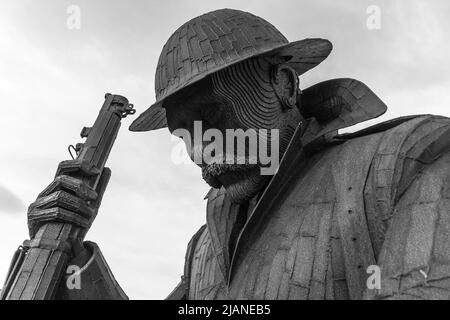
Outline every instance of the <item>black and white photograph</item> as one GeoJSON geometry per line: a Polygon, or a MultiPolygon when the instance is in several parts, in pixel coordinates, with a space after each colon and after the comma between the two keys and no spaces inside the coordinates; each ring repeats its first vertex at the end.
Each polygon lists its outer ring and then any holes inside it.
{"type": "Polygon", "coordinates": [[[160,300],[158,308],[172,307],[169,313],[181,319],[261,317],[278,314],[275,300],[290,300],[285,308],[300,309],[309,300],[450,300],[450,41],[450,3],[445,0],[342,0],[219,1],[195,0],[20,0],[0,2],[0,143],[0,300],[160,300]]]}

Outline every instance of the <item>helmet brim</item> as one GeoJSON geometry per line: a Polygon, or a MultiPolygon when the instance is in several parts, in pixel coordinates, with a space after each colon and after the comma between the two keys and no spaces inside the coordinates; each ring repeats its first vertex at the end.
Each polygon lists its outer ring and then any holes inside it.
{"type": "Polygon", "coordinates": [[[166,112],[162,105],[164,100],[182,90],[216,72],[235,64],[251,58],[266,56],[277,56],[290,57],[286,63],[297,71],[298,75],[302,75],[307,71],[315,67],[328,57],[332,49],[332,43],[325,39],[313,38],[315,39],[306,39],[285,44],[265,51],[259,52],[241,59],[237,59],[231,63],[214,68],[207,71],[194,77],[184,84],[152,105],[145,111],[130,125],[129,130],[136,132],[149,131],[167,127],[166,112]]]}

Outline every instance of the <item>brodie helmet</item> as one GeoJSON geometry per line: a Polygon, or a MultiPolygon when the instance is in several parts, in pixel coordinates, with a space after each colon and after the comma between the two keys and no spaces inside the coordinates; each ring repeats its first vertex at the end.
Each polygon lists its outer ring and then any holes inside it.
{"type": "Polygon", "coordinates": [[[332,49],[332,44],[326,39],[306,39],[290,43],[272,24],[261,18],[246,12],[230,9],[221,9],[204,14],[189,21],[175,31],[164,46],[160,55],[156,71],[155,82],[156,102],[138,117],[130,126],[130,131],[147,131],[167,127],[166,114],[162,104],[166,98],[220,70],[250,58],[265,56],[282,56],[287,60],[286,64],[290,66],[300,75],[319,64],[328,56],[332,49]]]}

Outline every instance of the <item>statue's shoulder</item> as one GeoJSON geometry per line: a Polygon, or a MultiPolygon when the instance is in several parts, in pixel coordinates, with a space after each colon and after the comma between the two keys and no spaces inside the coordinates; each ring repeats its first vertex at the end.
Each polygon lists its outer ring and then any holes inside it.
{"type": "Polygon", "coordinates": [[[426,163],[431,163],[444,152],[449,151],[450,143],[450,118],[436,115],[426,114],[401,117],[382,122],[377,124],[355,132],[339,134],[334,139],[347,142],[355,141],[359,138],[370,136],[378,137],[379,141],[375,158],[384,155],[394,155],[401,156],[399,160],[408,160],[407,154],[417,160],[426,163]],[[414,155],[409,153],[414,152],[414,155]]]}
{"type": "Polygon", "coordinates": [[[396,204],[414,180],[418,178],[423,170],[442,156],[450,151],[450,118],[433,115],[410,116],[409,119],[401,118],[394,119],[346,136],[351,141],[369,135],[378,135],[379,141],[371,161],[364,190],[364,199],[371,237],[374,242],[374,248],[376,253],[380,250],[390,219],[393,215],[396,204]]]}
{"type": "Polygon", "coordinates": [[[405,138],[414,139],[421,135],[411,135],[416,129],[422,132],[434,131],[435,127],[447,127],[450,123],[450,118],[442,116],[429,114],[422,114],[420,115],[413,115],[400,117],[388,120],[351,133],[344,133],[337,136],[338,139],[351,139],[369,135],[379,133],[395,132],[405,137],[405,138]]]}

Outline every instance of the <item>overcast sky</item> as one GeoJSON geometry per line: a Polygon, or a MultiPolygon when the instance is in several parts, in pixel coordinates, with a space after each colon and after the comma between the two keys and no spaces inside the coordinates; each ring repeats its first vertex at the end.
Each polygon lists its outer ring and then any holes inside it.
{"type": "MultiPolygon", "coordinates": [[[[431,113],[450,116],[450,74],[448,33],[450,29],[450,2],[446,0],[420,1],[365,1],[361,0],[271,1],[251,0],[241,1],[150,1],[74,0],[2,1],[0,5],[0,180],[0,281],[5,276],[13,251],[27,237],[26,208],[51,181],[59,162],[69,158],[66,147],[78,141],[81,128],[92,124],[107,92],[125,95],[141,112],[154,101],[154,75],[161,48],[172,32],[189,19],[212,10],[226,7],[249,11],[266,19],[278,28],[291,41],[312,37],[328,38],[335,48],[329,58],[300,78],[302,89],[324,80],[340,77],[351,77],[364,82],[388,104],[389,110],[384,116],[371,123],[409,114],[431,113]],[[381,29],[367,29],[367,7],[376,4],[381,10],[381,29]],[[78,5],[81,11],[80,29],[67,29],[68,5],[78,5]]],[[[127,129],[131,119],[126,118],[108,163],[113,173],[98,216],[86,238],[98,243],[118,281],[130,298],[160,299],[165,297],[179,281],[182,274],[186,246],[190,238],[205,221],[205,203],[202,199],[209,189],[195,165],[175,165],[169,158],[176,143],[166,129],[145,133],[131,133],[127,129]]]]}

